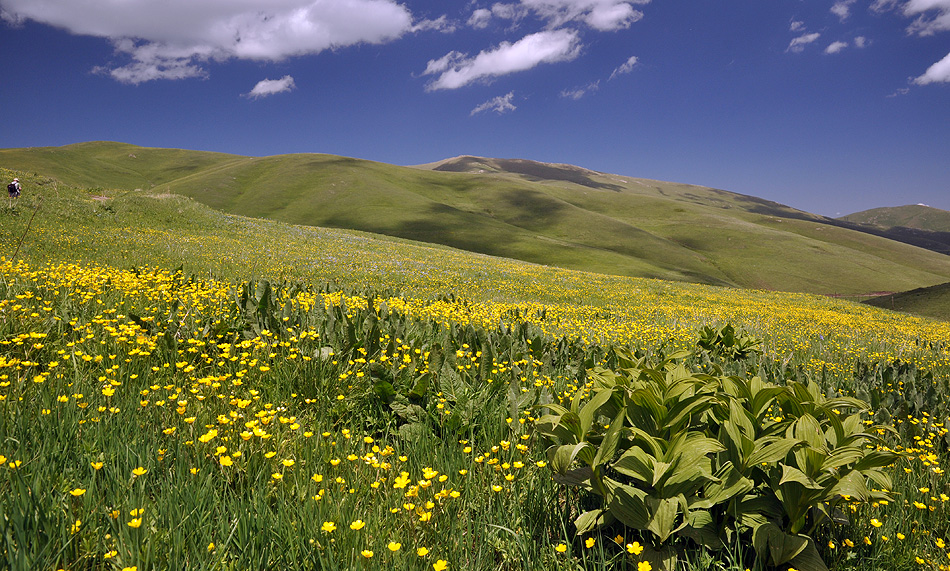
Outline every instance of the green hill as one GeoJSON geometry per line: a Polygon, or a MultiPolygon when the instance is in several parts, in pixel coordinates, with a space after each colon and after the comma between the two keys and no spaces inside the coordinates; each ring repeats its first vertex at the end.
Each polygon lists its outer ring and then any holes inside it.
{"type": "Polygon", "coordinates": [[[950,321],[950,282],[928,287],[915,289],[910,291],[881,296],[864,301],[864,303],[877,307],[950,321]]]}
{"type": "Polygon", "coordinates": [[[846,221],[874,226],[884,229],[896,227],[901,227],[940,232],[950,232],[950,211],[935,208],[921,204],[892,207],[876,208],[855,213],[840,218],[846,221]]]}
{"type": "Polygon", "coordinates": [[[224,212],[312,226],[354,229],[560,267],[603,273],[775,290],[846,294],[906,290],[950,281],[950,257],[843,226],[849,225],[765,200],[711,188],[606,174],[572,166],[528,161],[459,157],[413,168],[329,155],[299,154],[257,158],[205,152],[144,148],[119,143],[95,142],[62,147],[0,150],[0,167],[43,174],[77,186],[124,190],[147,189],[184,195],[224,212]]]}

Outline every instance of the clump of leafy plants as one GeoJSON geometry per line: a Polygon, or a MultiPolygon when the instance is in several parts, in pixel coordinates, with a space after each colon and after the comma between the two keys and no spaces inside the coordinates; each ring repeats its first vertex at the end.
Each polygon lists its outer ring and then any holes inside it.
{"type": "Polygon", "coordinates": [[[752,544],[762,565],[791,566],[802,571],[826,569],[813,540],[820,528],[846,522],[853,505],[890,499],[891,480],[885,470],[898,456],[884,448],[880,435],[889,429],[864,419],[870,406],[859,398],[823,395],[816,384],[793,382],[781,386],[759,378],[704,374],[691,371],[684,365],[685,352],[654,363],[620,351],[614,369],[596,367],[588,372],[587,382],[571,399],[546,405],[547,412],[535,422],[536,431],[548,441],[547,456],[556,482],[581,489],[598,500],[594,508],[581,512],[574,522],[578,536],[616,524],[637,530],[651,543],[653,564],[672,569],[678,556],[673,545],[688,545],[690,541],[716,551],[739,541],[752,544]]]}

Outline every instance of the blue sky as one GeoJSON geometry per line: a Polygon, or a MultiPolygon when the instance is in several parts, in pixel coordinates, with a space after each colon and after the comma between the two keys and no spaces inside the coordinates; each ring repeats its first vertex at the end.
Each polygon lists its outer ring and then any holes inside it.
{"type": "Polygon", "coordinates": [[[509,0],[505,1],[373,0],[0,0],[0,147],[53,146],[92,140],[113,140],[148,146],[209,150],[257,156],[299,152],[329,153],[405,165],[425,163],[463,154],[569,163],[610,173],[705,185],[775,200],[808,211],[832,216],[880,206],[920,203],[950,210],[950,0],[509,0]]]}

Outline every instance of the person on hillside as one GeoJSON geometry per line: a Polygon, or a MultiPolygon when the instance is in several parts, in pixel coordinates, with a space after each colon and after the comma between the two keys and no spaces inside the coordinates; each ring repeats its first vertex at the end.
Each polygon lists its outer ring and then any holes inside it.
{"type": "Polygon", "coordinates": [[[21,186],[18,178],[14,178],[12,182],[8,184],[8,194],[11,199],[19,197],[21,192],[21,186]]]}

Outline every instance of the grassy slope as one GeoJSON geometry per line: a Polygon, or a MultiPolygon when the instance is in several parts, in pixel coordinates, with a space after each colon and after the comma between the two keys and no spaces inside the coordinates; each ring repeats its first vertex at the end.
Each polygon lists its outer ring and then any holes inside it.
{"type": "Polygon", "coordinates": [[[703,187],[607,175],[569,166],[463,157],[414,169],[341,157],[311,154],[253,158],[213,153],[143,148],[115,143],[88,143],[58,148],[0,150],[0,165],[45,174],[75,185],[124,189],[149,188],[183,194],[225,212],[315,226],[351,228],[555,266],[614,274],[816,293],[856,293],[905,290],[950,280],[950,258],[866,234],[824,224],[821,218],[767,201],[703,187]]]}
{"type": "Polygon", "coordinates": [[[874,298],[863,302],[869,305],[899,311],[950,321],[950,282],[933,286],[874,298]]]}
{"type": "Polygon", "coordinates": [[[906,206],[876,208],[848,215],[840,218],[847,221],[875,226],[881,228],[903,227],[940,232],[950,232],[950,211],[935,208],[923,205],[904,205],[906,206]]]}

